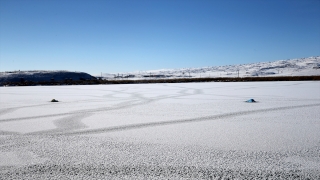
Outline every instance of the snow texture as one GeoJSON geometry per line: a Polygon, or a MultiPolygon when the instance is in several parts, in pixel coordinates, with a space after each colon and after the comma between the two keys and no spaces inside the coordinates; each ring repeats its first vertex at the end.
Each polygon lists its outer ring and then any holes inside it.
{"type": "Polygon", "coordinates": [[[64,86],[0,87],[0,179],[256,179],[320,179],[320,83],[316,81],[305,81],[303,82],[231,82],[171,84],[64,86]],[[244,102],[252,97],[257,103],[244,102]],[[60,101],[53,103],[49,101],[54,98],[60,101]]]}

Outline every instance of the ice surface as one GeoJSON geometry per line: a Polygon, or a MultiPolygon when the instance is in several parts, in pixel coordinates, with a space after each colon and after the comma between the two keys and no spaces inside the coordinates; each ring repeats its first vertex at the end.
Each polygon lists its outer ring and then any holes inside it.
{"type": "Polygon", "coordinates": [[[76,178],[117,179],[207,179],[230,178],[247,179],[251,178],[298,179],[316,179],[320,177],[320,83],[316,81],[298,82],[257,82],[211,83],[161,84],[77,86],[0,87],[0,177],[6,179],[76,178]],[[249,98],[255,99],[258,103],[244,103],[249,98]],[[58,99],[59,103],[50,103],[53,98],[58,99]]]}

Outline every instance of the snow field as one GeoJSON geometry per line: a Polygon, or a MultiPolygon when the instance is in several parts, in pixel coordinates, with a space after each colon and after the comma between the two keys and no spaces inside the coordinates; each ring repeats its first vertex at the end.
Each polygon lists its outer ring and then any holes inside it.
{"type": "Polygon", "coordinates": [[[203,179],[235,178],[242,179],[254,178],[285,179],[318,179],[320,172],[320,92],[320,82],[242,82],[237,83],[203,83],[169,84],[116,85],[80,86],[31,87],[0,87],[0,179],[64,179],[68,178],[81,179],[203,179]],[[254,98],[258,103],[244,103],[248,98],[254,98]],[[59,99],[58,103],[49,102],[52,98],[59,99]]]}

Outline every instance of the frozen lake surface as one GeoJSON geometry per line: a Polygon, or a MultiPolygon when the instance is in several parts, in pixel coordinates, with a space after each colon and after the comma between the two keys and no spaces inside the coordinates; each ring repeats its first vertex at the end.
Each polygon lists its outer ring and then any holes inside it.
{"type": "Polygon", "coordinates": [[[72,86],[0,87],[0,179],[64,179],[69,178],[80,179],[84,178],[91,179],[208,179],[231,178],[245,179],[259,177],[265,179],[320,179],[320,82],[256,82],[164,84],[72,86]],[[252,97],[257,103],[244,102],[252,97]],[[60,101],[56,103],[50,102],[53,98],[60,101]]]}

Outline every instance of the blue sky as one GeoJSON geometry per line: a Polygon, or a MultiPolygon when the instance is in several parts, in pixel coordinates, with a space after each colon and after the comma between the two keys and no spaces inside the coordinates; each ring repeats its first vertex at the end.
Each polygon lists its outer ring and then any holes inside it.
{"type": "Polygon", "coordinates": [[[60,70],[83,71],[91,74],[125,72],[169,68],[183,68],[239,64],[314,56],[320,55],[320,0],[215,0],[88,0],[0,0],[0,71],[17,70],[60,70]]]}

